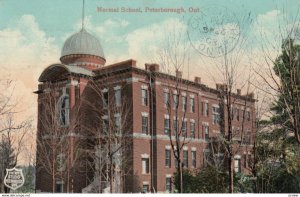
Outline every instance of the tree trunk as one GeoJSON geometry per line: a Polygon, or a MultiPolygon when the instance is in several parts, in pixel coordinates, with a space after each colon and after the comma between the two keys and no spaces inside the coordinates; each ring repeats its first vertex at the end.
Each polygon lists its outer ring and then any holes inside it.
{"type": "Polygon", "coordinates": [[[232,156],[230,156],[228,162],[229,167],[228,165],[229,175],[229,193],[233,193],[234,191],[234,174],[232,166],[232,156]]]}
{"type": "Polygon", "coordinates": [[[183,190],[183,174],[182,165],[180,162],[179,166],[180,172],[180,193],[181,193],[185,192],[183,190]]]}
{"type": "Polygon", "coordinates": [[[55,193],[55,175],[53,171],[52,176],[52,192],[55,193]]]}
{"type": "Polygon", "coordinates": [[[71,192],[69,191],[70,185],[70,172],[69,167],[68,165],[67,176],[67,193],[71,192]]]}
{"type": "Polygon", "coordinates": [[[227,143],[229,143],[227,147],[228,147],[228,168],[229,178],[229,182],[228,187],[229,185],[228,191],[229,193],[233,193],[234,191],[234,178],[233,161],[233,155],[232,134],[233,136],[232,125],[231,108],[232,101],[231,100],[231,92],[230,90],[226,93],[226,97],[227,103],[226,102],[227,111],[228,117],[227,115],[228,127],[228,134],[227,143]]]}
{"type": "Polygon", "coordinates": [[[100,167],[102,163],[101,164],[102,160],[102,156],[101,154],[99,161],[100,159],[98,166],[99,164],[98,174],[99,172],[98,177],[99,175],[99,183],[100,181],[99,186],[99,191],[97,192],[102,193],[102,173],[101,175],[102,168],[100,167]]]}
{"type": "Polygon", "coordinates": [[[113,174],[112,161],[112,157],[111,155],[110,162],[110,176],[109,174],[110,178],[110,193],[113,193],[113,174]]]}

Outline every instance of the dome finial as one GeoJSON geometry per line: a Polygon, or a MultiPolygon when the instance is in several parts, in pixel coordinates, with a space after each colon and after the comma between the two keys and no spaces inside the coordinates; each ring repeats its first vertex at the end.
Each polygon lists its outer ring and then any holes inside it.
{"type": "Polygon", "coordinates": [[[82,29],[84,29],[85,15],[85,0],[83,0],[82,14],[82,29]]]}

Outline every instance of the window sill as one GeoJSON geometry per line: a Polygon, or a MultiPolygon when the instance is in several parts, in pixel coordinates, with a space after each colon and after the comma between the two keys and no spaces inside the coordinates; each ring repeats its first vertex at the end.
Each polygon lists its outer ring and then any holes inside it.
{"type": "Polygon", "coordinates": [[[249,146],[252,147],[254,145],[250,144],[240,144],[240,146],[245,147],[249,146]]]}

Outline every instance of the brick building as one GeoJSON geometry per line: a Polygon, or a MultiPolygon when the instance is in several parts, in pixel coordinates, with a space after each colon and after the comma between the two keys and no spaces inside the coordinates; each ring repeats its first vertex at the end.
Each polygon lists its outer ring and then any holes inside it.
{"type": "MultiPolygon", "coordinates": [[[[176,169],[176,162],[172,151],[179,147],[171,146],[170,140],[175,141],[174,136],[175,126],[180,133],[179,141],[182,146],[181,160],[184,167],[193,170],[209,164],[211,153],[210,142],[222,134],[226,134],[226,110],[221,110],[223,101],[220,96],[220,91],[225,86],[219,85],[214,89],[202,84],[199,76],[193,81],[183,79],[181,72],[177,71],[175,76],[161,72],[158,64],[146,64],[144,69],[136,67],[136,60],[129,60],[110,65],[105,65],[106,60],[101,45],[98,40],[84,29],[67,39],[62,50],[61,63],[51,65],[44,70],[39,79],[38,94],[38,134],[36,189],[41,192],[100,192],[92,188],[99,187],[101,192],[112,185],[112,192],[132,192],[151,191],[160,192],[173,191],[172,178],[176,169]]],[[[241,95],[241,91],[237,90],[233,97],[235,101],[231,107],[233,114],[232,120],[235,133],[233,137],[237,142],[238,149],[234,158],[234,170],[247,173],[247,160],[250,156],[253,139],[255,110],[253,94],[241,95]]],[[[219,153],[214,154],[223,166],[225,153],[220,149],[219,153]]]]}

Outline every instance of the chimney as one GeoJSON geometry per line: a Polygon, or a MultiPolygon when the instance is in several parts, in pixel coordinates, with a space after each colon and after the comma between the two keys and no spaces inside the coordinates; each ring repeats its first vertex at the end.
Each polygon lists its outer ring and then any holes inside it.
{"type": "Polygon", "coordinates": [[[146,63],[145,65],[145,69],[148,71],[157,72],[159,72],[159,65],[157,64],[150,64],[146,63]]]}
{"type": "Polygon", "coordinates": [[[222,86],[224,85],[217,83],[216,86],[216,90],[222,90],[222,86]]]}
{"type": "Polygon", "coordinates": [[[176,70],[176,77],[178,78],[182,78],[182,72],[178,70],[176,70]]]}
{"type": "Polygon", "coordinates": [[[199,77],[195,77],[194,82],[198,84],[201,84],[201,78],[199,77]]]}
{"type": "Polygon", "coordinates": [[[252,99],[254,98],[254,93],[252,91],[250,94],[249,92],[246,96],[252,99]]]}
{"type": "Polygon", "coordinates": [[[227,85],[225,84],[216,84],[216,90],[228,91],[227,90],[227,85]]]}
{"type": "Polygon", "coordinates": [[[237,89],[237,95],[241,95],[241,89],[237,89]]]}

